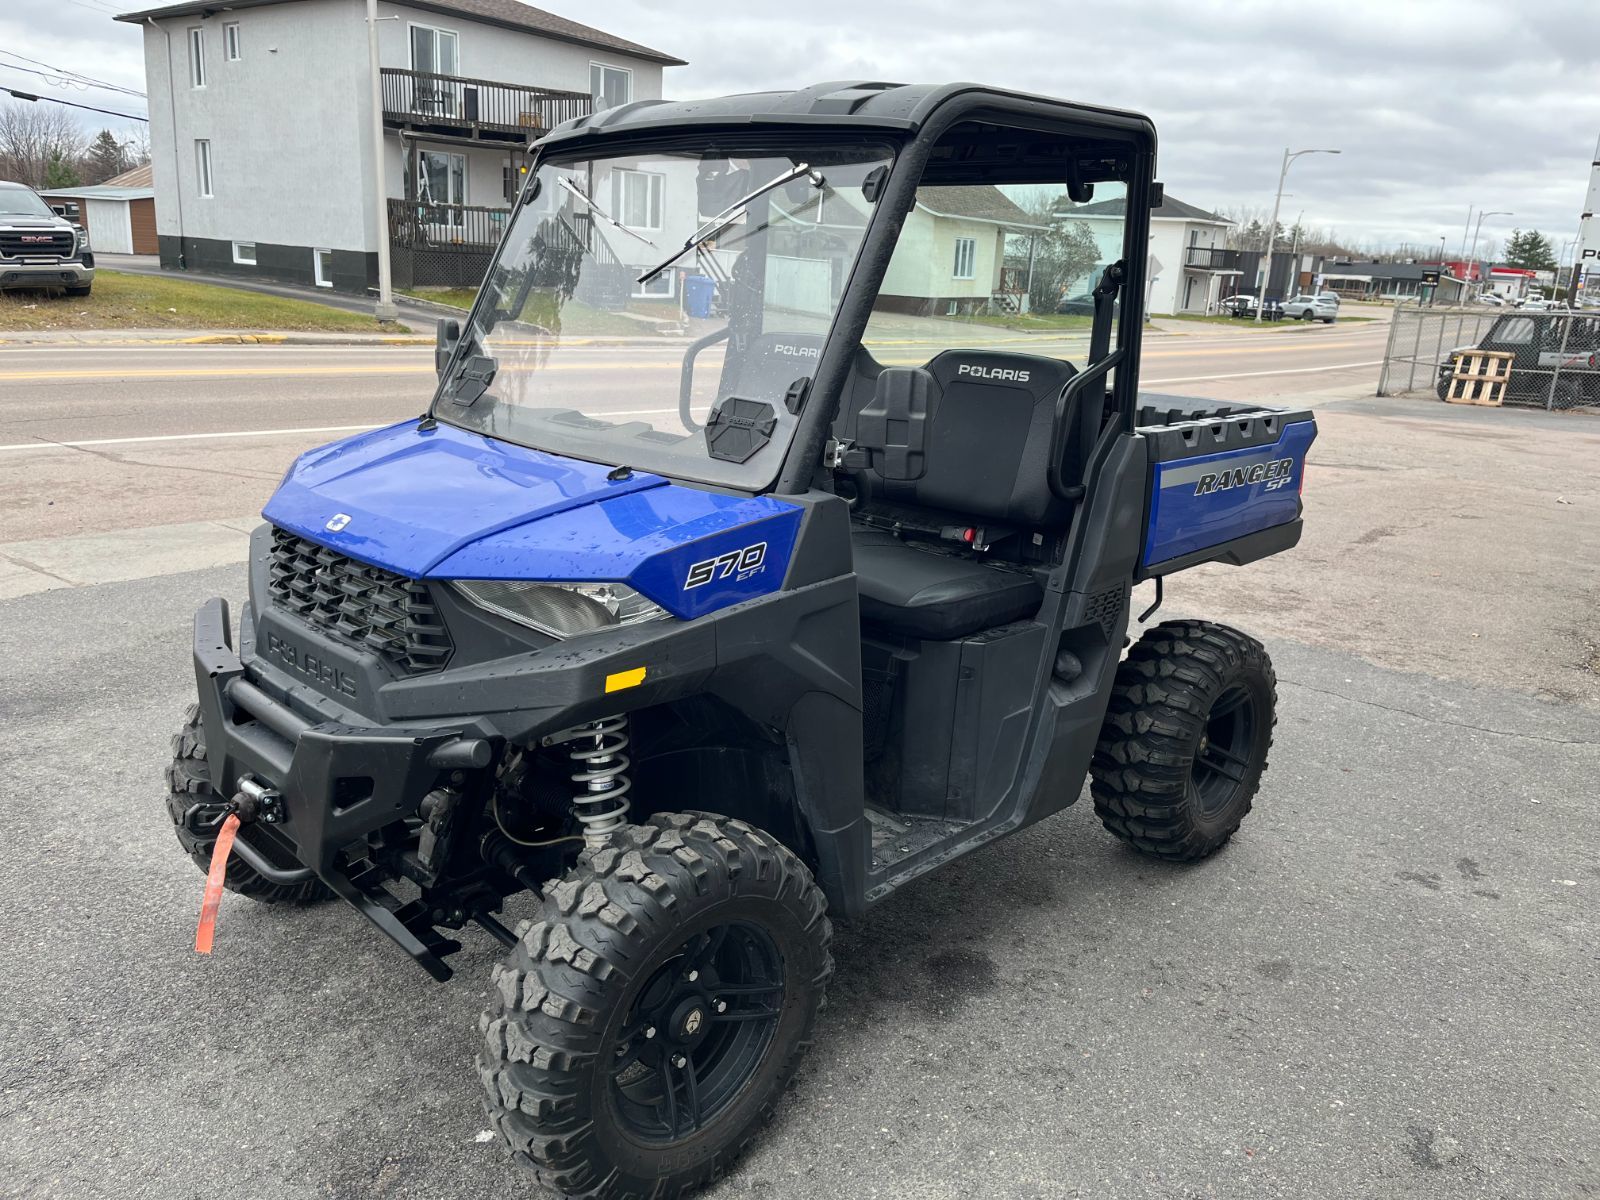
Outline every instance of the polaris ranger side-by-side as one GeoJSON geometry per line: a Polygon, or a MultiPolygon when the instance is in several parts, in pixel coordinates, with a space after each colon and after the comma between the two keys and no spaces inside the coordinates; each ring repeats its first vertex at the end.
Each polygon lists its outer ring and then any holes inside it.
{"type": "Polygon", "coordinates": [[[1226,843],[1252,804],[1272,737],[1276,684],[1264,648],[1240,631],[1193,619],[1155,625],[1124,655],[1132,588],[1206,561],[1242,565],[1296,544],[1311,413],[1138,395],[1137,379],[1156,140],[1146,117],[969,85],[827,84],[791,92],[625,105],[563,125],[545,138],[470,318],[441,326],[438,388],[424,416],[304,454],[272,496],[252,543],[249,602],[236,631],[220,598],[198,613],[193,644],[200,701],[176,741],[169,803],[182,845],[231,890],[269,903],[344,898],[439,980],[469,924],[505,944],[489,986],[478,1065],[491,1118],[517,1161],[568,1196],[674,1197],[714,1177],[770,1114],[810,1040],[830,971],[830,918],[859,916],[902,884],[1074,803],[1091,772],[1094,806],[1109,831],[1149,855],[1195,861],[1226,843]],[[513,931],[499,918],[507,898],[528,891],[535,915],[513,931]],[[1093,293],[1093,316],[1056,314],[1058,296],[1093,293]]]}

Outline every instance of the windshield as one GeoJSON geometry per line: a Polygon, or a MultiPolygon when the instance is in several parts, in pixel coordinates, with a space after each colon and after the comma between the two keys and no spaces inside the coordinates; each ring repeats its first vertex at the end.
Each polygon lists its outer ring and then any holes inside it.
{"type": "Polygon", "coordinates": [[[510,229],[433,410],[438,418],[488,435],[559,454],[750,491],[765,488],[778,473],[890,159],[888,147],[829,147],[798,139],[730,148],[638,151],[543,161],[510,229]]]}
{"type": "Polygon", "coordinates": [[[0,216],[20,216],[50,218],[56,215],[39,196],[30,190],[19,188],[0,187],[0,216]]]}

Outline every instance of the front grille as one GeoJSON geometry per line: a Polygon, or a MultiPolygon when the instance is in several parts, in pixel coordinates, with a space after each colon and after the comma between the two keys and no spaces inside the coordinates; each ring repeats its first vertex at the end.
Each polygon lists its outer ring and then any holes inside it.
{"type": "Polygon", "coordinates": [[[352,646],[378,653],[407,674],[420,674],[443,667],[453,646],[426,584],[360,562],[274,527],[267,587],[273,605],[352,646]]]}
{"type": "Polygon", "coordinates": [[[72,232],[43,230],[35,231],[0,231],[0,253],[10,257],[45,256],[70,257],[75,245],[75,236],[72,232]],[[33,240],[39,238],[46,239],[41,241],[33,240]]]}

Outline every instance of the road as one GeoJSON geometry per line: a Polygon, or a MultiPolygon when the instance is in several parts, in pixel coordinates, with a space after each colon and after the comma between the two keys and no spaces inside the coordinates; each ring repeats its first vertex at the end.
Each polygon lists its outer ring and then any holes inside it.
{"type": "MultiPolygon", "coordinates": [[[[907,888],[837,936],[837,973],[817,1043],[772,1129],[708,1197],[1170,1200],[1560,1198],[1600,1194],[1596,979],[1600,887],[1600,646],[1593,639],[1600,541],[1599,427],[1573,418],[1358,398],[1374,381],[1380,329],[1151,338],[1145,386],[1317,406],[1322,434],[1312,456],[1306,539],[1295,552],[1243,570],[1203,569],[1173,580],[1166,610],[1229,619],[1266,637],[1280,677],[1277,740],[1256,809],[1230,847],[1195,869],[1144,862],[1103,834],[1085,803],[907,888]]],[[[452,984],[435,985],[342,905],[283,912],[225,899],[213,959],[190,952],[202,878],[176,848],[159,796],[168,738],[191,691],[189,617],[207,596],[242,597],[241,533],[294,452],[350,427],[415,415],[428,395],[429,356],[408,351],[233,348],[0,353],[0,820],[0,1196],[45,1200],[346,1200],[537,1197],[485,1135],[470,1063],[477,1012],[496,946],[472,932],[452,984]]]]}
{"type": "MultiPolygon", "coordinates": [[[[294,455],[349,431],[415,416],[427,407],[433,380],[432,351],[428,348],[255,346],[76,347],[0,347],[0,530],[0,543],[243,517],[258,510],[294,455]]],[[[1241,399],[1261,399],[1294,392],[1314,377],[1321,388],[1363,383],[1375,378],[1386,325],[1374,323],[1255,333],[1196,325],[1204,333],[1149,336],[1142,386],[1241,399]]],[[[555,380],[595,411],[672,403],[682,349],[621,353],[599,346],[575,351],[555,380]],[[640,402],[639,394],[666,398],[640,402]]]]}

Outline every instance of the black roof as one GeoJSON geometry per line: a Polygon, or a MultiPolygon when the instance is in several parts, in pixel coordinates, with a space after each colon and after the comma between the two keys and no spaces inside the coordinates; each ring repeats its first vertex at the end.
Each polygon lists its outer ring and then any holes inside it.
{"type": "Polygon", "coordinates": [[[971,83],[913,84],[858,80],[825,82],[794,90],[758,92],[684,101],[650,100],[614,107],[564,123],[541,140],[545,144],[595,135],[642,132],[686,125],[714,126],[785,125],[852,126],[910,131],[919,127],[936,109],[961,97],[980,107],[986,97],[1004,108],[1032,107],[1065,120],[1075,113],[1098,124],[1116,124],[1154,134],[1150,120],[1138,113],[1070,102],[971,83]]]}
{"type": "MultiPolygon", "coordinates": [[[[1220,215],[1176,199],[1169,194],[1165,196],[1161,205],[1151,211],[1152,218],[1165,218],[1203,221],[1227,224],[1233,223],[1220,215]]],[[[1124,216],[1126,209],[1124,196],[1060,210],[1062,216],[1124,216]]]]}
{"type": "Polygon", "coordinates": [[[1344,275],[1358,275],[1384,279],[1420,281],[1424,272],[1438,272],[1442,269],[1436,263],[1431,265],[1369,261],[1340,261],[1325,261],[1322,270],[1325,275],[1339,276],[1344,275]]]}
{"type": "MultiPolygon", "coordinates": [[[[402,0],[407,7],[438,13],[463,16],[488,24],[534,33],[557,40],[609,51],[666,65],[684,65],[684,60],[515,0],[402,0]]],[[[192,0],[185,2],[118,15],[115,20],[133,22],[174,16],[184,16],[304,1],[300,0],[192,0]]]]}

